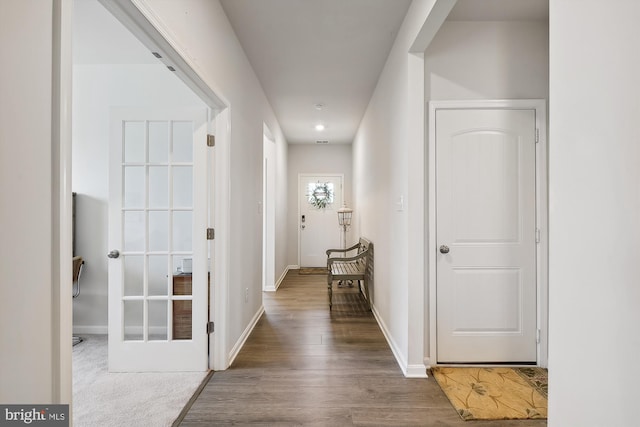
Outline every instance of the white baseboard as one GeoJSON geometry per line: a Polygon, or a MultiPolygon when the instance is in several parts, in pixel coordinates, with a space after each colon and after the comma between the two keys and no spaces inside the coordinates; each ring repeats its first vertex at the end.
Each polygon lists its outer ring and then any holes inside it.
{"type": "Polygon", "coordinates": [[[415,364],[411,365],[407,365],[407,368],[405,372],[405,377],[408,378],[426,378],[428,377],[427,373],[427,369],[426,365],[422,364],[415,364]]]}
{"type": "Polygon", "coordinates": [[[424,364],[427,369],[427,371],[431,369],[432,367],[431,361],[429,357],[425,357],[424,360],[424,364]]]}
{"type": "Polygon", "coordinates": [[[424,364],[419,364],[409,365],[406,359],[403,357],[399,347],[392,337],[387,326],[379,314],[379,313],[374,305],[372,305],[372,311],[376,320],[378,323],[387,341],[398,364],[406,378],[427,378],[426,367],[424,364]]]}
{"type": "Polygon", "coordinates": [[[236,343],[231,350],[228,356],[228,361],[227,366],[231,366],[233,362],[242,348],[244,344],[255,327],[255,326],[264,312],[264,307],[262,304],[261,306],[254,316],[249,324],[241,335],[236,343]]]}
{"type": "Polygon", "coordinates": [[[108,325],[101,326],[85,325],[73,325],[73,334],[76,335],[88,334],[107,335],[108,333],[108,325]]]}
{"type": "Polygon", "coordinates": [[[278,280],[277,280],[273,289],[265,289],[265,291],[271,291],[276,292],[279,287],[284,280],[287,274],[290,270],[294,270],[299,269],[299,266],[295,265],[288,265],[284,270],[278,280]]]}
{"type": "Polygon", "coordinates": [[[280,277],[279,278],[276,282],[273,287],[268,287],[263,291],[268,292],[273,292],[277,291],[277,290],[285,278],[287,274],[290,270],[299,269],[299,266],[295,265],[288,265],[284,270],[280,277]]]}

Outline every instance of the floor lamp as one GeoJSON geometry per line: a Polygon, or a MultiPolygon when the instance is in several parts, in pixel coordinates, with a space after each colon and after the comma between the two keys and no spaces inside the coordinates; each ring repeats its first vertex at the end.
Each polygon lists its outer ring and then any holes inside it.
{"type": "MultiPolygon", "coordinates": [[[[352,216],[353,210],[347,207],[345,202],[343,206],[337,211],[339,224],[342,230],[342,249],[346,249],[346,234],[348,229],[351,225],[352,216]]],[[[349,280],[345,282],[349,287],[353,286],[353,281],[349,280]]],[[[342,287],[345,283],[339,280],[338,287],[342,287]]],[[[346,257],[346,252],[343,252],[343,257],[346,257]]]]}

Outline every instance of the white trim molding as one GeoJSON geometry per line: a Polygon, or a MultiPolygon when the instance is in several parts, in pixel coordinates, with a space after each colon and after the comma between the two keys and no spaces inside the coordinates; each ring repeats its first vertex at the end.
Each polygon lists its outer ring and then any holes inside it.
{"type": "Polygon", "coordinates": [[[73,335],[108,335],[108,325],[73,325],[73,335]]]}
{"type": "Polygon", "coordinates": [[[153,52],[157,52],[161,55],[160,61],[174,69],[176,74],[189,88],[214,110],[221,111],[230,105],[222,95],[222,91],[210,82],[205,82],[202,71],[187,53],[186,49],[177,42],[162,19],[155,13],[147,0],[98,0],[102,5],[110,12],[142,43],[153,52]]]}
{"type": "Polygon", "coordinates": [[[406,261],[408,294],[407,309],[407,368],[405,372],[406,377],[421,378],[426,376],[426,367],[423,362],[426,351],[425,324],[426,265],[425,260],[426,225],[425,221],[426,199],[426,171],[424,166],[426,162],[425,129],[426,113],[424,99],[425,90],[424,67],[424,55],[420,53],[409,53],[408,58],[408,84],[409,88],[408,139],[407,143],[411,154],[408,158],[408,196],[407,225],[413,236],[407,239],[407,257],[406,261]]]}
{"type": "Polygon", "coordinates": [[[53,5],[52,26],[53,30],[52,41],[52,131],[51,135],[52,181],[52,240],[51,244],[52,252],[51,344],[52,348],[52,403],[72,403],[72,348],[70,344],[72,336],[72,306],[71,289],[68,285],[72,280],[71,266],[72,250],[72,200],[71,177],[72,151],[71,153],[72,133],[71,117],[72,113],[72,46],[73,2],[69,0],[54,0],[53,5]]]}
{"type": "Polygon", "coordinates": [[[373,304],[371,308],[374,316],[384,336],[387,341],[396,360],[405,377],[408,378],[427,378],[426,366],[422,364],[409,364],[407,360],[403,355],[401,349],[393,339],[391,334],[386,324],[383,320],[376,308],[373,304]]]}
{"type": "Polygon", "coordinates": [[[239,353],[253,330],[258,322],[265,311],[262,304],[259,309],[256,313],[235,344],[229,353],[227,360],[227,367],[231,365],[239,353]]]}
{"type": "Polygon", "coordinates": [[[227,342],[229,293],[230,247],[231,241],[229,233],[230,227],[230,202],[231,194],[229,178],[230,164],[231,130],[231,106],[217,114],[215,118],[216,138],[217,142],[214,148],[214,161],[213,172],[214,176],[213,213],[214,227],[216,231],[216,237],[213,242],[213,275],[215,279],[211,285],[210,292],[210,303],[213,310],[213,321],[217,327],[210,341],[209,354],[210,368],[214,370],[223,370],[228,368],[227,359],[227,342]]]}
{"type": "Polygon", "coordinates": [[[287,274],[290,270],[298,270],[300,266],[296,265],[288,265],[284,270],[276,282],[273,289],[268,288],[264,290],[268,292],[273,292],[277,291],[277,290],[284,280],[287,274]]]}

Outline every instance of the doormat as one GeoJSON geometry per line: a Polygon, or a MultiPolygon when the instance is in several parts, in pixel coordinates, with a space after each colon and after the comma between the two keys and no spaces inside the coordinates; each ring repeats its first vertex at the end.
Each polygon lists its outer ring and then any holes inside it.
{"type": "Polygon", "coordinates": [[[433,375],[447,397],[463,420],[539,419],[547,419],[547,370],[535,367],[529,368],[463,368],[437,367],[432,369],[433,375]]]}
{"type": "Polygon", "coordinates": [[[301,267],[298,272],[299,275],[326,275],[327,273],[327,268],[325,267],[301,267]]]}

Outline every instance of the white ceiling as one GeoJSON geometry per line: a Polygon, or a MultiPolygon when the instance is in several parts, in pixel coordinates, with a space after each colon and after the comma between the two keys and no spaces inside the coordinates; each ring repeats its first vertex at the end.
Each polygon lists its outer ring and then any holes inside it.
{"type": "MultiPolygon", "coordinates": [[[[224,9],[266,93],[289,143],[314,143],[318,140],[328,140],[332,144],[351,144],[411,0],[221,0],[224,9]],[[323,123],[327,128],[321,132],[315,131],[314,125],[323,123]],[[324,104],[320,111],[314,106],[324,104]]],[[[162,64],[96,0],[74,0],[74,64],[106,63],[117,64],[162,64]]],[[[548,20],[548,0],[459,0],[447,19],[461,21],[548,20]]]]}
{"type": "MultiPolygon", "coordinates": [[[[410,0],[221,0],[222,5],[266,93],[289,143],[313,143],[317,140],[327,140],[333,144],[351,143],[374,89],[398,30],[410,4],[410,0]],[[323,123],[327,128],[321,132],[315,131],[314,125],[323,123]],[[319,111],[313,106],[319,103],[324,104],[323,109],[319,111]]],[[[548,20],[548,0],[459,0],[450,15],[449,20],[481,21],[548,20]]]]}
{"type": "Polygon", "coordinates": [[[548,0],[458,0],[448,17],[447,20],[452,21],[539,21],[548,20],[549,11],[548,6],[548,0]]]}
{"type": "Polygon", "coordinates": [[[333,144],[347,144],[352,142],[399,28],[410,4],[410,0],[221,0],[224,9],[263,87],[289,143],[313,143],[317,140],[328,140],[333,144]],[[323,123],[327,128],[321,132],[315,131],[314,125],[323,123]],[[320,103],[324,105],[323,110],[316,110],[315,105],[320,103]]]}

